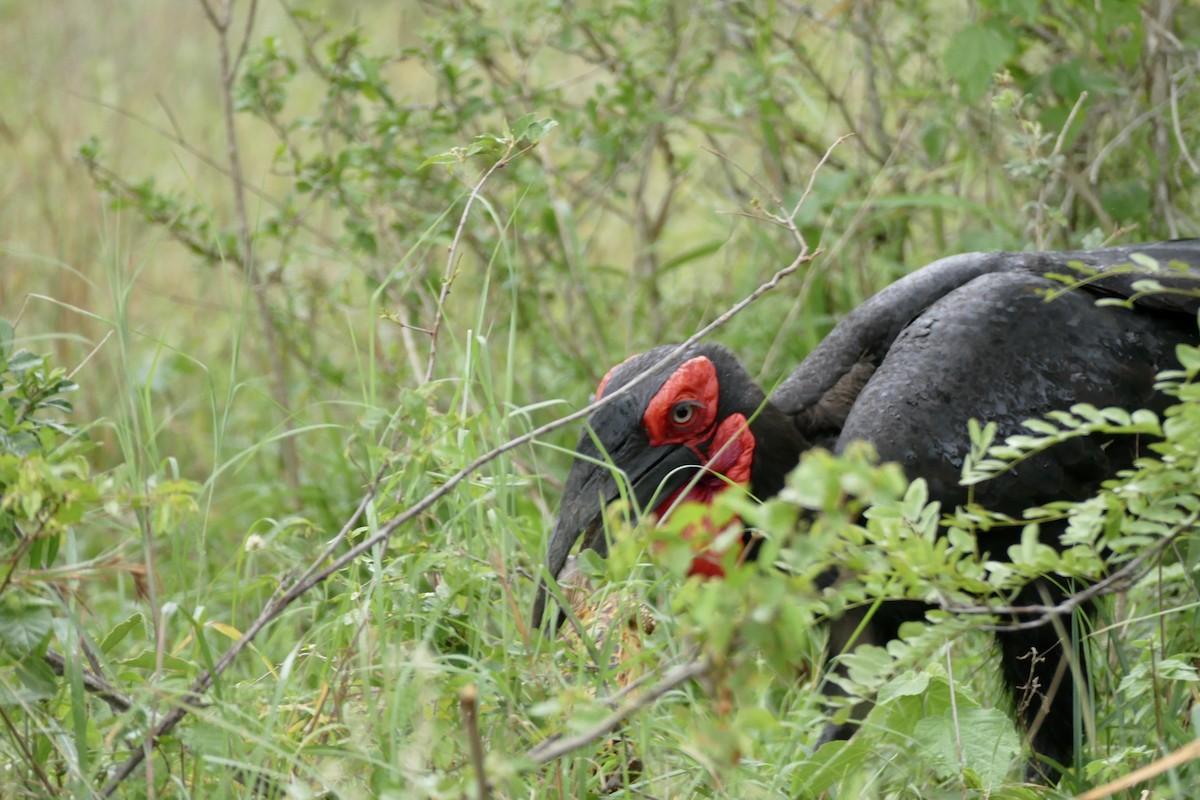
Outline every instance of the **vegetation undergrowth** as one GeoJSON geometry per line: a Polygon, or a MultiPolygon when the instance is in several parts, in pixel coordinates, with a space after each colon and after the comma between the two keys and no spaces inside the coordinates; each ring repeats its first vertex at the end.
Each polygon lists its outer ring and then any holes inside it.
{"type": "MultiPolygon", "coordinates": [[[[943,255],[973,249],[1091,246],[1196,233],[1198,9],[1186,4],[1067,0],[942,3],[604,3],[460,2],[331,4],[209,0],[179,6],[142,1],[104,23],[92,8],[66,18],[38,4],[0,3],[0,147],[9,148],[0,184],[0,654],[0,797],[127,797],[1062,797],[1116,780],[1195,743],[1197,674],[1196,503],[1200,352],[1181,349],[1181,370],[1161,379],[1179,403],[1161,420],[1136,410],[1064,409],[1015,442],[995,443],[981,423],[966,478],[980,481],[1026,451],[1080,432],[1163,437],[1133,469],[1091,500],[1006,521],[977,509],[931,508],[922,486],[862,452],[808,455],[779,498],[761,505],[731,494],[716,511],[748,520],[764,533],[764,558],[716,584],[685,581],[679,529],[620,531],[610,560],[581,559],[597,595],[643,606],[654,622],[613,666],[601,641],[566,647],[529,629],[532,588],[577,427],[561,425],[468,471],[478,458],[582,407],[603,373],[631,353],[685,338],[793,262],[798,269],[717,332],[770,388],[850,309],[895,278],[943,255]],[[1004,623],[1014,586],[1035,573],[1102,581],[1096,626],[1086,631],[1092,694],[1077,710],[1091,735],[1059,788],[1021,784],[1022,742],[991,672],[986,627],[1004,623]],[[915,597],[943,608],[892,645],[854,652],[843,689],[877,702],[855,739],[814,749],[823,721],[820,622],[845,607],[885,597],[915,597]],[[1059,554],[1026,536],[1005,564],[974,548],[977,531],[1067,520],[1070,547],[1059,554]],[[817,590],[815,579],[834,563],[845,573],[833,590],[817,590]]],[[[1182,758],[1114,795],[1189,798],[1198,779],[1195,759],[1182,758]]]]}

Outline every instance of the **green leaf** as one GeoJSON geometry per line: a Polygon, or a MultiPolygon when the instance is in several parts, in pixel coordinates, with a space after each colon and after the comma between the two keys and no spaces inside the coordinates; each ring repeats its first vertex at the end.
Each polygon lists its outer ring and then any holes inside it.
{"type": "Polygon", "coordinates": [[[1014,17],[1025,23],[1032,23],[1037,19],[1039,4],[1038,0],[997,0],[997,12],[1003,15],[1014,17]]]}
{"type": "MultiPolygon", "coordinates": [[[[157,668],[157,660],[156,653],[152,650],[144,650],[134,656],[129,658],[115,661],[122,666],[146,670],[153,670],[157,668]]],[[[162,669],[183,673],[189,673],[192,669],[192,665],[184,659],[168,654],[163,654],[162,669]]]]}
{"type": "Polygon", "coordinates": [[[983,95],[993,74],[1005,65],[1015,52],[1015,43],[1009,36],[994,28],[980,24],[970,24],[958,32],[945,52],[944,65],[950,76],[957,81],[962,91],[963,100],[973,103],[983,95]]]}
{"type": "Polygon", "coordinates": [[[1200,348],[1193,346],[1184,344],[1176,345],[1175,354],[1186,372],[1189,378],[1195,376],[1200,370],[1200,348]]]}
{"type": "Polygon", "coordinates": [[[112,628],[100,644],[101,651],[106,654],[110,654],[113,650],[133,629],[144,626],[145,622],[144,616],[138,611],[112,628]]]}
{"type": "Polygon", "coordinates": [[[40,604],[27,603],[23,604],[8,604],[0,613],[0,646],[13,653],[23,655],[34,651],[49,633],[53,622],[53,617],[50,607],[40,604]]]}
{"type": "Polygon", "coordinates": [[[993,708],[961,708],[957,715],[948,714],[919,721],[915,728],[915,735],[941,778],[952,778],[964,771],[976,773],[984,789],[998,785],[1006,776],[1021,751],[1021,744],[1011,721],[1004,712],[993,708]]]}
{"type": "Polygon", "coordinates": [[[463,161],[463,153],[457,149],[440,153],[429,157],[420,163],[418,168],[421,169],[430,165],[460,163],[463,161]]]}
{"type": "Polygon", "coordinates": [[[30,653],[15,665],[16,685],[14,689],[10,680],[0,681],[0,706],[14,705],[27,707],[31,704],[54,697],[58,688],[58,677],[40,654],[30,653]]]}
{"type": "Polygon", "coordinates": [[[534,113],[521,116],[511,124],[511,129],[514,140],[532,143],[539,142],[552,130],[558,125],[556,120],[548,118],[538,118],[534,113]]]}
{"type": "Polygon", "coordinates": [[[4,318],[0,318],[0,369],[2,369],[11,352],[14,338],[14,330],[10,322],[4,318]]]}
{"type": "Polygon", "coordinates": [[[8,363],[8,370],[17,376],[22,376],[30,370],[44,365],[44,357],[32,353],[23,349],[15,352],[11,357],[8,363]]]}
{"type": "Polygon", "coordinates": [[[874,754],[871,744],[863,737],[857,737],[848,741],[836,741],[825,744],[797,769],[793,779],[793,786],[797,797],[808,799],[821,797],[828,788],[845,777],[863,769],[864,764],[870,763],[874,754]]]}
{"type": "Polygon", "coordinates": [[[877,696],[877,702],[882,705],[900,697],[920,695],[925,693],[928,689],[931,677],[928,672],[915,672],[910,670],[890,681],[881,688],[877,696]]]}

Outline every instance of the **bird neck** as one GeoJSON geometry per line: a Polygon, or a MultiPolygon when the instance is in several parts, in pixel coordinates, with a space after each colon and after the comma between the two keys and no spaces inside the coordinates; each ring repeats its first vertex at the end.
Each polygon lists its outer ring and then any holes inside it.
{"type": "Polygon", "coordinates": [[[811,446],[789,418],[768,401],[751,421],[750,428],[758,445],[755,449],[750,472],[750,487],[755,496],[763,500],[778,494],[784,485],[787,474],[798,464],[801,454],[811,446]]]}

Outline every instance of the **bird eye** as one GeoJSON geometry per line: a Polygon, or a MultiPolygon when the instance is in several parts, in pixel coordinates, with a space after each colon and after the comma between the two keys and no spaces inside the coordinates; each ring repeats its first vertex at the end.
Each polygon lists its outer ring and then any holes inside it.
{"type": "Polygon", "coordinates": [[[675,404],[671,410],[671,414],[672,422],[677,425],[685,425],[691,421],[695,415],[696,404],[691,402],[681,402],[675,404]]]}

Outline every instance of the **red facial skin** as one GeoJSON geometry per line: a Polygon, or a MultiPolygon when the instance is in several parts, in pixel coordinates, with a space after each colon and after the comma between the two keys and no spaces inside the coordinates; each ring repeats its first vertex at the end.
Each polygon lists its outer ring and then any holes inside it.
{"type": "Polygon", "coordinates": [[[620,366],[637,357],[637,354],[630,356],[619,364],[612,367],[602,378],[595,392],[594,398],[598,400],[602,398],[607,385],[612,376],[620,366]]]}
{"type": "MultiPolygon", "coordinates": [[[[733,484],[748,486],[755,444],[745,416],[739,413],[731,414],[718,424],[716,418],[719,400],[719,383],[714,365],[706,357],[700,356],[683,363],[651,400],[643,417],[643,424],[652,446],[679,444],[689,448],[704,465],[703,473],[690,488],[683,486],[671,493],[655,510],[661,519],[680,502],[711,504],[713,497],[733,484]]],[[[722,554],[709,551],[708,546],[721,531],[706,523],[698,530],[693,527],[684,532],[684,537],[694,541],[698,550],[688,574],[723,578],[722,554]]],[[[597,393],[603,391],[608,375],[597,393]]]]}

